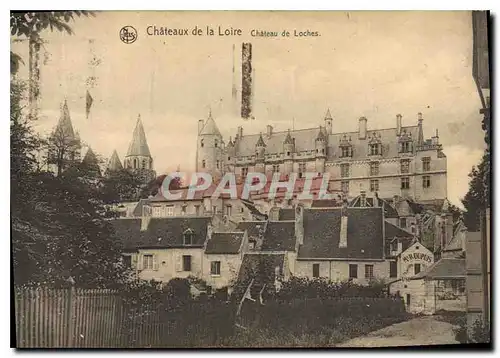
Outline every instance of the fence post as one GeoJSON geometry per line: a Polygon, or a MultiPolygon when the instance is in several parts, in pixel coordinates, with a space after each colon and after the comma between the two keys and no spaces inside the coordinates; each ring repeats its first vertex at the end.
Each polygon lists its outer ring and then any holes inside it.
{"type": "Polygon", "coordinates": [[[73,347],[74,341],[74,324],[75,312],[74,308],[75,304],[74,305],[75,297],[75,290],[74,286],[71,286],[69,290],[68,300],[67,313],[67,347],[69,348],[73,347]]]}

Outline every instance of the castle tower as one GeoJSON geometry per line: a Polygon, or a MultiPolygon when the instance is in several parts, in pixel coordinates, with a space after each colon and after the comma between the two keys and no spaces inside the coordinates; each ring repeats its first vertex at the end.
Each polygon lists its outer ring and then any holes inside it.
{"type": "Polygon", "coordinates": [[[210,111],[207,119],[204,123],[198,135],[197,146],[197,159],[196,168],[197,172],[202,172],[211,173],[213,180],[217,180],[221,178],[224,172],[224,164],[225,150],[222,136],[214,120],[210,111]]]}
{"type": "Polygon", "coordinates": [[[154,172],[153,165],[153,161],[147,142],[145,134],[140,115],[139,116],[133,134],[132,140],[129,146],[124,162],[125,168],[139,175],[145,183],[150,181],[155,178],[156,173],[154,172]]]}
{"type": "Polygon", "coordinates": [[[91,148],[92,147],[89,147],[82,161],[82,166],[88,171],[93,173],[98,176],[102,175],[101,174],[98,158],[97,157],[91,148]]]}
{"type": "Polygon", "coordinates": [[[332,134],[333,128],[333,119],[330,112],[330,109],[328,109],[324,119],[325,123],[325,126],[327,134],[332,134]]]}
{"type": "Polygon", "coordinates": [[[287,174],[293,172],[293,155],[295,151],[295,142],[293,138],[291,137],[290,130],[288,130],[288,132],[283,144],[284,156],[284,172],[287,174]]]}
{"type": "Polygon", "coordinates": [[[262,134],[261,132],[258,140],[256,144],[256,172],[263,173],[265,172],[265,149],[266,145],[263,139],[262,134]]]}
{"type": "Polygon", "coordinates": [[[69,167],[76,163],[79,163],[81,159],[81,143],[79,133],[74,131],[67,102],[66,99],[61,107],[61,112],[59,120],[50,137],[50,148],[47,154],[48,160],[49,170],[59,174],[69,167]]]}
{"type": "Polygon", "coordinates": [[[324,128],[320,127],[318,134],[315,140],[315,152],[316,162],[315,164],[316,168],[316,172],[321,173],[323,173],[325,168],[326,151],[327,141],[327,136],[324,128]]]}

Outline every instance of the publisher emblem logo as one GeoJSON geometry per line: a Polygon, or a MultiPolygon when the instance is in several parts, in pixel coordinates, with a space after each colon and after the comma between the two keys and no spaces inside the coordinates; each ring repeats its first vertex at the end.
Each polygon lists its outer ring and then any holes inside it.
{"type": "Polygon", "coordinates": [[[134,43],[137,39],[138,35],[137,36],[137,31],[134,27],[130,26],[124,26],[120,31],[120,40],[126,44],[130,44],[134,43]]]}

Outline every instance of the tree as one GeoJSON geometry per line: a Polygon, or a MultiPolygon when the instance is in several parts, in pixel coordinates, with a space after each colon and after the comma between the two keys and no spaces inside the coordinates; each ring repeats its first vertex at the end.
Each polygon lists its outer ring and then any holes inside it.
{"type": "Polygon", "coordinates": [[[134,201],[138,199],[138,194],[143,186],[139,177],[133,173],[125,169],[107,172],[102,181],[103,186],[102,191],[103,199],[106,204],[112,204],[127,201],[134,201]]]}
{"type": "Polygon", "coordinates": [[[469,184],[469,189],[462,201],[466,211],[463,213],[464,223],[469,231],[479,231],[480,227],[480,220],[479,213],[490,205],[490,191],[489,187],[490,181],[490,167],[489,154],[485,153],[482,158],[481,162],[476,166],[474,166],[469,174],[470,181],[469,184]]]}
{"type": "MultiPolygon", "coordinates": [[[[168,174],[163,174],[148,183],[144,188],[141,194],[141,197],[146,198],[150,196],[154,196],[158,194],[163,185],[164,180],[167,178],[168,174]]],[[[169,186],[169,190],[176,190],[182,188],[182,181],[179,177],[175,177],[170,180],[169,186]]]]}
{"type": "Polygon", "coordinates": [[[57,175],[61,175],[64,169],[73,164],[79,159],[79,153],[81,146],[80,141],[75,137],[73,133],[69,133],[63,126],[57,126],[53,133],[51,134],[46,142],[47,158],[47,164],[52,164],[56,166],[57,175]]]}

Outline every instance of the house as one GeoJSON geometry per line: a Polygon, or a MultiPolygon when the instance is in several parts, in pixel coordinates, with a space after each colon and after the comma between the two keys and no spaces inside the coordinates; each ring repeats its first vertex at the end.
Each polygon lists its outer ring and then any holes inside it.
{"type": "Polygon", "coordinates": [[[123,243],[124,249],[123,253],[124,259],[135,271],[138,278],[144,280],[154,280],[166,282],[175,277],[186,278],[190,276],[203,277],[203,263],[205,242],[211,226],[211,217],[197,217],[185,218],[181,217],[163,218],[156,218],[123,218],[110,221],[114,228],[117,236],[123,243]]]}
{"type": "Polygon", "coordinates": [[[315,278],[326,278],[332,281],[345,281],[349,280],[361,284],[365,284],[376,278],[384,278],[389,277],[389,262],[385,259],[384,242],[384,222],[383,209],[379,207],[364,207],[356,208],[345,205],[341,208],[331,208],[305,209],[299,206],[296,214],[295,231],[300,244],[294,272],[296,276],[315,278]]]}
{"type": "Polygon", "coordinates": [[[238,275],[243,259],[244,254],[248,248],[248,234],[245,230],[244,232],[239,231],[237,232],[225,232],[211,233],[208,237],[204,248],[203,271],[203,279],[213,288],[220,289],[220,288],[232,286],[238,275]]]}

